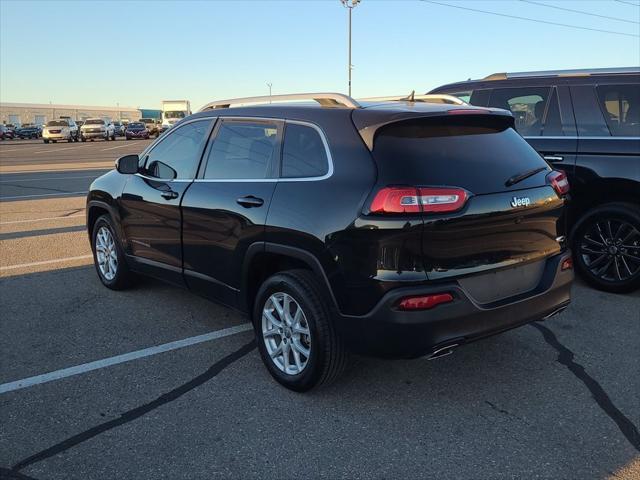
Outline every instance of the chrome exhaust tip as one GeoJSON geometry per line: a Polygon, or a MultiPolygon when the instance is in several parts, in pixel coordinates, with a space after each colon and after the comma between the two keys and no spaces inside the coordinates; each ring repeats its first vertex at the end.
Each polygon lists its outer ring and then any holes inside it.
{"type": "Polygon", "coordinates": [[[433,360],[447,356],[453,353],[454,349],[461,345],[457,343],[449,344],[437,348],[430,354],[425,357],[428,360],[433,360]]]}

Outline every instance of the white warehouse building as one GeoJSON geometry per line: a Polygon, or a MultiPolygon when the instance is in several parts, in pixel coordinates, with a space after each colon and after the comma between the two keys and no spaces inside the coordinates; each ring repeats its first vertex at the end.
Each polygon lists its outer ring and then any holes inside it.
{"type": "Polygon", "coordinates": [[[156,112],[155,110],[143,110],[132,107],[119,107],[51,104],[17,103],[2,102],[0,105],[0,122],[4,124],[12,124],[17,126],[22,124],[31,123],[40,125],[45,124],[49,121],[63,117],[70,117],[76,121],[94,117],[103,118],[107,118],[113,121],[127,120],[134,121],[144,117],[143,113],[156,112]]]}

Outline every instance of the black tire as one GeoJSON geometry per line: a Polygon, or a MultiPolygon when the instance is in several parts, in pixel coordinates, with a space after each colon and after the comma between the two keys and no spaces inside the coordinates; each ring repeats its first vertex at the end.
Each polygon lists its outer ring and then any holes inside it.
{"type": "Polygon", "coordinates": [[[49,141],[48,139],[44,139],[43,141],[46,145],[47,143],[48,145],[49,141]]]}
{"type": "Polygon", "coordinates": [[[600,290],[616,293],[624,293],[633,291],[640,288],[640,206],[630,203],[616,202],[599,206],[589,211],[578,221],[572,235],[572,247],[577,271],[586,282],[600,290]],[[626,225],[621,232],[617,232],[622,224],[626,225]],[[599,235],[598,224],[603,235],[599,235]]]}
{"type": "Polygon", "coordinates": [[[274,379],[290,390],[301,392],[323,385],[328,385],[340,376],[347,364],[347,353],[343,342],[334,325],[331,305],[322,287],[311,272],[304,270],[291,270],[272,275],[262,285],[257,294],[252,318],[258,347],[265,366],[274,379]],[[306,365],[299,374],[286,374],[272,360],[267,350],[262,330],[262,312],[270,296],[278,292],[285,293],[291,296],[302,308],[310,334],[310,352],[306,365]]]}
{"type": "Polygon", "coordinates": [[[73,135],[70,134],[70,136],[68,140],[68,143],[73,143],[74,139],[73,140],[73,135]]]}
{"type": "Polygon", "coordinates": [[[105,214],[99,217],[93,225],[91,243],[96,271],[101,282],[108,288],[115,290],[121,290],[130,287],[133,282],[133,275],[128,266],[121,246],[115,233],[115,229],[111,220],[110,216],[105,214]],[[103,227],[109,230],[115,244],[115,251],[117,258],[117,264],[115,276],[111,279],[106,277],[101,270],[98,263],[98,258],[96,248],[97,236],[103,227]]]}
{"type": "Polygon", "coordinates": [[[88,140],[83,136],[81,136],[81,140],[82,142],[86,142],[88,140]]]}

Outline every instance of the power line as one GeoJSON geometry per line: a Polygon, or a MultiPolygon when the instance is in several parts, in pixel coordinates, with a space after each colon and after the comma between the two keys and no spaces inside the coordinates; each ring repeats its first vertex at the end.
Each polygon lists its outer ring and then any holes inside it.
{"type": "Polygon", "coordinates": [[[536,19],[525,17],[511,15],[488,11],[455,5],[440,2],[432,0],[419,0],[423,2],[469,11],[503,17],[528,21],[538,23],[564,27],[576,29],[592,31],[619,35],[637,38],[640,38],[640,35],[626,33],[615,31],[605,30],[573,25],[536,19]]]}
{"type": "Polygon", "coordinates": [[[630,5],[636,7],[640,7],[640,4],[634,3],[630,1],[622,0],[613,0],[616,1],[619,3],[630,5]]]}
{"type": "Polygon", "coordinates": [[[597,17],[613,20],[629,23],[636,24],[640,24],[640,22],[624,19],[597,14],[580,10],[571,9],[543,3],[535,1],[529,0],[519,0],[526,3],[527,3],[545,7],[576,13],[597,17]]]}

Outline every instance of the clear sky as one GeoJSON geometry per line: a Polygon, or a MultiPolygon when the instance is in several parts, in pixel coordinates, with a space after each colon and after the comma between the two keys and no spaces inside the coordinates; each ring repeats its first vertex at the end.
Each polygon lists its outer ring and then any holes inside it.
{"type": "MultiPolygon", "coordinates": [[[[161,99],[190,99],[194,110],[213,99],[268,94],[267,81],[273,84],[273,94],[312,91],[347,91],[347,13],[338,0],[254,1],[26,1],[0,0],[0,100],[7,102],[65,103],[159,108],[161,99]]],[[[501,17],[421,1],[363,0],[353,13],[353,96],[357,97],[425,92],[441,84],[503,71],[511,71],[640,65],[640,5],[640,0],[538,0],[539,5],[518,0],[437,0],[455,6],[636,35],[627,36],[576,29],[501,17]],[[545,7],[539,3],[627,20],[620,21],[545,7]]]]}

